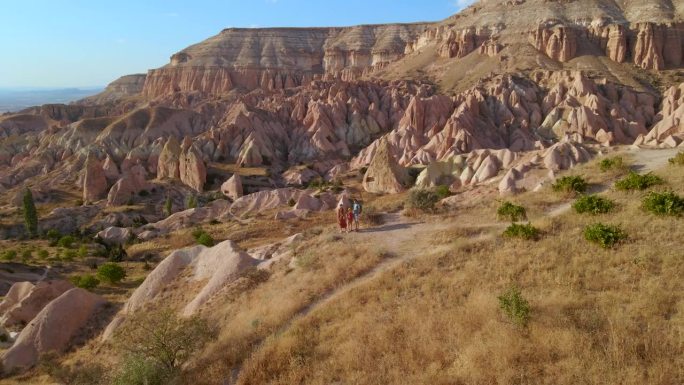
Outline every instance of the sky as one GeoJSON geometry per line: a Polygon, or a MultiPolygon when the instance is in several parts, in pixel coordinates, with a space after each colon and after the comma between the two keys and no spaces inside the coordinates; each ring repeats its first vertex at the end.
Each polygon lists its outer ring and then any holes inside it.
{"type": "Polygon", "coordinates": [[[226,27],[273,27],[344,26],[348,25],[442,20],[470,4],[474,0],[191,0],[3,0],[0,16],[0,88],[44,87],[49,88],[103,86],[125,74],[144,73],[149,69],[165,65],[172,54],[218,33],[226,27]]]}

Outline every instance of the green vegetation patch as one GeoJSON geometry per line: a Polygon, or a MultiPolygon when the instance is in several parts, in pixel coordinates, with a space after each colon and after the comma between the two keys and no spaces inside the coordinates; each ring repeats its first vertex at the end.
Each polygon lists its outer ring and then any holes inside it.
{"type": "Polygon", "coordinates": [[[684,199],[671,191],[666,192],[651,192],[644,198],[642,202],[644,209],[657,215],[681,216],[684,211],[684,199]]]}
{"type": "Polygon", "coordinates": [[[510,238],[519,238],[527,240],[538,240],[541,234],[540,230],[530,224],[521,224],[513,223],[504,231],[503,236],[510,238]]]}
{"type": "Polygon", "coordinates": [[[580,214],[586,214],[584,213],[595,215],[609,213],[615,208],[615,204],[612,200],[594,195],[586,195],[588,196],[583,196],[577,199],[573,205],[573,209],[580,214]]]}
{"type": "Polygon", "coordinates": [[[557,192],[570,193],[581,194],[585,193],[588,187],[588,184],[584,178],[579,176],[566,176],[559,179],[552,185],[552,189],[557,192]]]}
{"type": "Polygon", "coordinates": [[[498,297],[500,308],[511,321],[517,325],[522,327],[526,326],[530,318],[530,306],[528,301],[523,297],[519,288],[516,287],[512,287],[498,297]]]}
{"type": "Polygon", "coordinates": [[[510,202],[504,201],[497,210],[497,217],[502,220],[509,220],[512,222],[516,222],[527,219],[526,209],[524,207],[516,205],[510,202]]]}
{"type": "Polygon", "coordinates": [[[598,244],[604,248],[611,248],[628,238],[627,234],[622,230],[620,226],[614,225],[608,225],[600,223],[595,223],[584,228],[584,236],[586,240],[598,244]]]}
{"type": "Polygon", "coordinates": [[[651,187],[658,185],[664,184],[663,179],[651,173],[646,174],[642,175],[635,172],[631,171],[626,177],[620,180],[615,183],[615,189],[624,191],[641,190],[645,190],[651,187]]]}

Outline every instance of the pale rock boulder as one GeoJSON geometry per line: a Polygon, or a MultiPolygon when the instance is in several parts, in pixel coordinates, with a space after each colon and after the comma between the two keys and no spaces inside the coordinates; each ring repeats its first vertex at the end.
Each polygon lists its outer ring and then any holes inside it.
{"type": "Polygon", "coordinates": [[[104,172],[105,178],[109,181],[113,182],[119,179],[121,175],[119,168],[114,160],[108,155],[107,156],[104,162],[102,167],[104,172]]]}
{"type": "Polygon", "coordinates": [[[174,213],[168,217],[157,222],[148,224],[143,226],[138,234],[138,238],[143,239],[143,237],[148,239],[177,230],[193,226],[214,220],[224,220],[230,217],[229,211],[232,204],[225,200],[215,200],[204,206],[174,213]]]}
{"type": "Polygon", "coordinates": [[[302,194],[297,201],[294,207],[295,210],[297,210],[320,211],[324,204],[318,199],[310,195],[306,194],[302,194]]]}
{"type": "Polygon", "coordinates": [[[167,140],[159,156],[157,163],[157,178],[162,179],[166,178],[175,179],[180,179],[180,168],[181,148],[178,139],[174,136],[170,136],[167,140]]]}
{"type": "Polygon", "coordinates": [[[142,165],[136,165],[131,167],[128,171],[124,172],[123,177],[116,182],[109,192],[107,199],[107,204],[110,206],[121,205],[126,203],[130,199],[142,190],[149,190],[152,186],[146,181],[147,171],[142,165]]]}
{"type": "Polygon", "coordinates": [[[316,179],[316,178],[320,178],[320,175],[315,171],[310,168],[306,167],[295,167],[297,168],[292,168],[283,173],[282,176],[286,184],[290,186],[303,186],[316,179]]]}
{"type": "Polygon", "coordinates": [[[93,202],[102,199],[107,192],[108,184],[103,168],[103,162],[101,162],[93,152],[90,152],[87,157],[85,162],[84,169],[85,169],[83,181],[83,202],[93,202]]]}
{"type": "Polygon", "coordinates": [[[202,306],[224,287],[239,278],[240,274],[248,268],[257,265],[259,261],[239,249],[234,242],[228,240],[209,248],[200,245],[175,251],[168,256],[147,276],[145,280],[133,293],[120,312],[108,326],[103,335],[104,340],[109,339],[117,328],[124,322],[126,317],[134,314],[157,300],[161,293],[171,290],[182,290],[187,293],[188,287],[195,287],[199,284],[199,291],[186,303],[180,313],[184,316],[189,316],[196,313],[202,306]]]}
{"type": "Polygon", "coordinates": [[[406,169],[398,164],[396,160],[390,151],[388,141],[382,141],[379,146],[363,178],[363,187],[365,191],[373,193],[387,193],[391,194],[405,191],[409,183],[410,178],[406,169]]]}
{"type": "Polygon", "coordinates": [[[309,214],[311,210],[301,209],[294,209],[286,211],[280,211],[275,215],[274,220],[284,220],[301,219],[306,218],[309,214]]]}
{"type": "Polygon", "coordinates": [[[634,143],[636,145],[643,145],[669,147],[676,147],[681,140],[684,139],[684,82],[679,85],[672,87],[665,92],[662,104],[661,114],[662,118],[658,123],[654,125],[650,132],[642,138],[638,138],[634,143]]]}
{"type": "Polygon", "coordinates": [[[227,181],[222,184],[221,188],[221,192],[227,197],[234,201],[243,196],[244,194],[242,181],[240,175],[236,173],[231,176],[227,181]]]}
{"type": "Polygon", "coordinates": [[[72,288],[47,304],[21,332],[13,345],[2,357],[3,370],[8,371],[29,368],[36,364],[40,355],[50,352],[62,353],[68,349],[72,341],[83,329],[106,301],[98,296],[80,288],[72,288]]]}
{"type": "Polygon", "coordinates": [[[100,239],[104,242],[109,245],[123,245],[133,238],[134,238],[134,234],[130,229],[126,228],[112,226],[105,229],[97,233],[96,237],[100,239]]]}
{"type": "Polygon", "coordinates": [[[206,182],[207,174],[206,166],[199,151],[193,146],[189,146],[181,155],[179,167],[180,167],[180,180],[186,185],[201,193],[204,189],[204,186],[206,182]]]}
{"type": "Polygon", "coordinates": [[[243,216],[260,212],[266,210],[273,209],[287,205],[292,199],[295,203],[304,192],[293,188],[285,188],[283,189],[278,189],[258,192],[243,196],[235,201],[232,205],[230,211],[234,216],[243,216]]]}
{"type": "Polygon", "coordinates": [[[60,280],[47,280],[45,281],[40,281],[34,284],[30,282],[20,282],[16,283],[12,286],[0,305],[0,324],[4,327],[11,327],[28,324],[48,303],[58,297],[65,292],[73,288],[72,284],[66,281],[60,280]]]}

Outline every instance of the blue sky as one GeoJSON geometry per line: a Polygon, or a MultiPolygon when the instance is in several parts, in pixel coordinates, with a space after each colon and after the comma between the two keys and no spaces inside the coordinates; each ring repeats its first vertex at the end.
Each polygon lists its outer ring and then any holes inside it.
{"type": "Polygon", "coordinates": [[[195,0],[191,1],[169,0],[4,0],[0,13],[0,48],[3,52],[0,62],[0,88],[17,87],[87,87],[104,85],[124,74],[141,73],[166,64],[170,55],[186,47],[216,34],[226,27],[317,26],[339,26],[359,24],[442,20],[474,1],[470,0],[195,0]]]}

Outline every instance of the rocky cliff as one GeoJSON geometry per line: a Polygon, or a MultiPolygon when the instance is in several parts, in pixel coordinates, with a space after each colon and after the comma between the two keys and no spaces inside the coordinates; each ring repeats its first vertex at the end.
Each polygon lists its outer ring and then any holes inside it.
{"type": "Polygon", "coordinates": [[[279,89],[308,84],[311,80],[327,75],[331,78],[352,77],[366,70],[395,60],[402,56],[407,42],[413,40],[426,28],[428,24],[395,24],[391,25],[368,25],[345,28],[311,28],[227,29],[215,36],[173,55],[169,64],[162,68],[153,70],[148,73],[143,92],[147,97],[152,98],[177,91],[198,91],[215,94],[229,91],[236,88],[248,90],[258,88],[279,89]]]}

